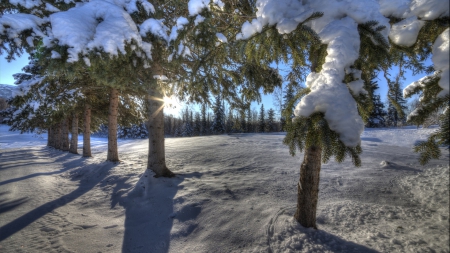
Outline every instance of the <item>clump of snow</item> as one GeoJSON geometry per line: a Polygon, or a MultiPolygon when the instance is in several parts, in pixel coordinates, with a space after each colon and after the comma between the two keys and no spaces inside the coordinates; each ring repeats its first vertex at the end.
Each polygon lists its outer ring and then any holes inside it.
{"type": "Polygon", "coordinates": [[[424,81],[426,81],[426,79],[431,78],[428,76],[426,76],[418,80],[413,82],[405,87],[403,90],[403,97],[407,97],[408,96],[418,87],[424,87],[424,81]]]}
{"type": "Polygon", "coordinates": [[[45,36],[39,27],[44,24],[47,23],[47,19],[42,19],[36,16],[29,14],[25,14],[19,13],[17,14],[5,14],[0,17],[0,34],[6,34],[10,39],[14,39],[15,44],[20,47],[22,43],[19,37],[20,33],[26,30],[32,30],[35,36],[45,36]]]}
{"type": "Polygon", "coordinates": [[[164,39],[164,40],[169,41],[169,37],[167,34],[169,30],[169,28],[168,27],[164,25],[163,20],[159,20],[151,18],[142,23],[139,27],[140,29],[140,33],[142,36],[146,36],[146,33],[150,33],[154,35],[164,39]]]}
{"type": "Polygon", "coordinates": [[[69,55],[68,62],[74,62],[79,60],[79,53],[84,54],[95,49],[99,49],[112,55],[118,55],[119,52],[125,54],[125,46],[128,42],[130,45],[133,41],[141,45],[142,41],[135,24],[127,12],[115,5],[104,1],[99,0],[97,1],[89,2],[83,5],[69,9],[68,11],[55,13],[50,16],[52,27],[53,39],[57,39],[59,44],[69,46],[68,53],[69,55]]]}
{"type": "Polygon", "coordinates": [[[130,13],[131,14],[139,11],[138,7],[138,3],[142,6],[147,14],[148,15],[151,13],[155,13],[155,9],[153,5],[149,2],[146,0],[114,0],[110,2],[112,2],[116,5],[120,6],[126,9],[128,13],[130,13]]]}
{"type": "Polygon", "coordinates": [[[45,77],[37,76],[27,80],[23,80],[19,85],[18,83],[17,89],[14,90],[12,96],[22,96],[28,93],[34,85],[35,85],[42,82],[43,81],[45,77]]]}
{"type": "Polygon", "coordinates": [[[46,3],[45,6],[45,10],[49,11],[50,12],[56,12],[60,11],[59,9],[49,3],[46,3]]]}
{"type": "Polygon", "coordinates": [[[393,17],[404,18],[409,10],[410,0],[399,0],[395,1],[389,0],[381,0],[379,1],[380,7],[380,11],[384,16],[389,17],[393,17]]]}
{"type": "Polygon", "coordinates": [[[216,33],[216,35],[219,41],[223,43],[227,43],[228,41],[226,37],[221,33],[216,33]]]}
{"type": "Polygon", "coordinates": [[[387,0],[379,0],[380,10],[383,15],[387,17],[405,18],[416,17],[422,20],[432,20],[441,17],[449,15],[449,7],[447,1],[435,0],[426,0],[428,1],[420,0],[399,0],[395,1],[387,0]]]}
{"type": "Polygon", "coordinates": [[[415,15],[421,19],[424,20],[431,20],[444,16],[449,16],[449,5],[447,1],[437,0],[412,0],[410,6],[411,14],[415,15]]]}
{"type": "Polygon", "coordinates": [[[163,81],[165,81],[169,80],[167,76],[163,75],[154,75],[153,78],[156,79],[163,81]]]}
{"type": "Polygon", "coordinates": [[[356,28],[357,24],[353,19],[348,17],[340,20],[336,20],[332,22],[323,29],[319,35],[322,38],[323,42],[328,44],[326,60],[321,72],[309,74],[307,78],[307,85],[312,91],[302,99],[295,109],[295,115],[307,117],[316,112],[323,112],[330,128],[340,134],[340,139],[345,145],[354,147],[360,143],[359,135],[364,131],[364,124],[357,110],[356,104],[347,87],[342,81],[345,75],[345,69],[349,67],[358,58],[359,46],[359,35],[356,28]]]}
{"type": "Polygon", "coordinates": [[[169,37],[169,41],[171,41],[176,40],[176,39],[178,36],[178,30],[180,30],[184,28],[184,26],[188,24],[189,22],[187,18],[183,17],[179,17],[176,22],[176,25],[172,27],[172,29],[171,33],[169,37]]]}
{"type": "Polygon", "coordinates": [[[416,41],[421,28],[424,26],[425,22],[417,19],[418,18],[414,16],[403,20],[393,25],[390,32],[389,37],[392,41],[394,43],[401,46],[409,47],[413,45],[416,41]]]}
{"type": "Polygon", "coordinates": [[[9,0],[9,3],[13,4],[11,5],[19,6],[19,5],[27,9],[29,9],[40,6],[43,3],[39,0],[9,0]]]}
{"type": "Polygon", "coordinates": [[[436,40],[433,46],[432,50],[433,54],[432,59],[435,69],[442,72],[440,75],[439,85],[443,90],[438,95],[438,97],[443,97],[449,94],[450,72],[450,67],[449,69],[450,61],[449,51],[450,37],[450,31],[448,27],[436,40]]]}
{"type": "Polygon", "coordinates": [[[51,58],[54,59],[60,59],[61,57],[61,55],[57,52],[53,50],[51,52],[51,58]]]}
{"type": "Polygon", "coordinates": [[[200,15],[197,15],[194,21],[195,26],[196,26],[200,23],[202,23],[205,19],[206,18],[200,15]]]}
{"type": "Polygon", "coordinates": [[[200,13],[203,9],[208,8],[209,8],[209,0],[190,0],[188,3],[188,8],[189,14],[190,16],[194,16],[200,13]]]}

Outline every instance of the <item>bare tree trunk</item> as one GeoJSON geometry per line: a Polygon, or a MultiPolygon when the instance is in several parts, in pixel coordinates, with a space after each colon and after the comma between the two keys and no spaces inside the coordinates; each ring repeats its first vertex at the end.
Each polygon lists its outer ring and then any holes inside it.
{"type": "Polygon", "coordinates": [[[310,146],[305,153],[303,162],[300,169],[300,177],[298,187],[297,209],[294,217],[302,226],[307,227],[312,227],[317,229],[316,224],[316,214],[318,198],[319,186],[321,163],[321,157],[322,151],[320,147],[316,146],[310,146]]]}
{"type": "Polygon", "coordinates": [[[108,121],[108,148],[107,159],[108,161],[117,162],[119,161],[118,151],[117,138],[117,123],[118,109],[119,97],[119,93],[117,89],[111,88],[110,93],[110,98],[108,121]]]}
{"type": "Polygon", "coordinates": [[[84,114],[84,118],[83,137],[83,157],[89,157],[93,156],[91,154],[90,135],[91,113],[91,106],[88,104],[85,105],[84,114]]]}
{"type": "MultiPolygon", "coordinates": [[[[316,222],[316,215],[318,198],[321,164],[322,148],[317,145],[312,145],[305,150],[304,159],[300,168],[300,178],[298,184],[297,208],[294,217],[303,227],[311,227],[317,229],[316,222]]],[[[318,54],[313,55],[311,67],[310,66],[311,72],[315,72],[318,64],[318,54]]]]}
{"type": "Polygon", "coordinates": [[[48,129],[48,135],[47,146],[52,147],[54,147],[54,134],[53,125],[51,125],[48,129]]]}
{"type": "Polygon", "coordinates": [[[62,146],[62,124],[61,122],[56,124],[55,139],[55,149],[61,150],[62,146]]]}
{"type": "Polygon", "coordinates": [[[62,123],[62,148],[61,146],[62,151],[69,151],[69,127],[68,120],[69,119],[65,118],[62,123]]]}
{"type": "Polygon", "coordinates": [[[71,134],[70,148],[69,152],[74,154],[78,154],[77,147],[78,149],[78,117],[77,113],[74,112],[72,116],[72,125],[71,134]]]}
{"type": "Polygon", "coordinates": [[[175,176],[167,167],[165,161],[165,148],[164,125],[164,116],[163,111],[164,107],[164,103],[162,99],[162,95],[157,91],[153,89],[149,89],[149,94],[148,103],[149,113],[148,131],[149,137],[149,143],[148,158],[147,169],[151,170],[156,174],[155,177],[171,177],[175,176]]]}

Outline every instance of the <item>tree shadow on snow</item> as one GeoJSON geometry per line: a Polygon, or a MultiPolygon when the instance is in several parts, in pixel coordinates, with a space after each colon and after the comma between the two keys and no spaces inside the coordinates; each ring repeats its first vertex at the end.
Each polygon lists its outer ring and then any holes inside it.
{"type": "MultiPolygon", "coordinates": [[[[132,253],[145,252],[163,253],[169,251],[171,234],[174,219],[184,222],[188,221],[198,216],[201,211],[201,207],[196,205],[185,205],[178,213],[174,213],[174,201],[183,201],[182,199],[173,200],[176,194],[185,178],[200,177],[203,175],[197,172],[184,174],[178,174],[173,178],[155,178],[153,172],[146,170],[131,193],[125,198],[118,202],[125,207],[125,227],[122,249],[123,253],[134,252],[132,253]]],[[[196,228],[196,224],[190,224],[185,232],[189,234],[196,228]]]]}
{"type": "MultiPolygon", "coordinates": [[[[8,155],[0,157],[0,169],[8,169],[18,167],[34,165],[38,165],[43,166],[50,163],[48,162],[35,162],[36,158],[35,154],[23,153],[27,151],[25,150],[18,151],[8,152],[8,155]]],[[[0,186],[24,180],[35,177],[42,176],[47,176],[51,175],[60,174],[75,167],[71,166],[64,166],[59,170],[48,172],[40,172],[27,175],[22,177],[10,179],[4,181],[0,181],[0,186]]],[[[49,150],[42,150],[45,152],[40,155],[43,156],[47,159],[59,156],[54,162],[61,162],[73,157],[75,155],[70,153],[61,151],[58,154],[47,152],[49,150]]]]}
{"type": "MultiPolygon", "coordinates": [[[[13,200],[9,200],[8,198],[2,197],[2,199],[0,199],[0,214],[13,210],[19,206],[27,202],[28,200],[28,198],[26,197],[20,198],[13,200]]],[[[0,195],[1,196],[8,194],[10,192],[1,192],[0,195]]]]}
{"type": "MultiPolygon", "coordinates": [[[[70,193],[51,201],[36,208],[8,223],[1,227],[0,228],[0,241],[2,241],[13,235],[45,215],[64,205],[68,204],[89,191],[106,177],[110,169],[116,166],[116,164],[109,162],[103,162],[99,164],[89,164],[73,171],[71,171],[72,181],[79,181],[78,188],[70,193]]],[[[84,160],[84,158],[80,157],[79,158],[62,164],[62,168],[58,171],[46,173],[36,173],[19,180],[21,180],[35,176],[58,174],[80,165],[84,160]]],[[[68,154],[69,156],[73,156],[73,154],[68,154]]],[[[14,180],[18,181],[19,179],[14,180]]]]}

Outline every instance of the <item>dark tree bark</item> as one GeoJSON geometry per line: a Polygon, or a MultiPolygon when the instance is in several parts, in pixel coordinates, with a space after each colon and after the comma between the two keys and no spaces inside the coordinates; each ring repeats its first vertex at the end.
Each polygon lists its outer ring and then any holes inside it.
{"type": "Polygon", "coordinates": [[[171,177],[175,176],[167,167],[165,161],[165,148],[164,125],[164,116],[163,112],[164,106],[163,97],[161,93],[150,88],[149,93],[148,105],[149,111],[148,110],[149,117],[148,128],[149,140],[148,161],[147,165],[147,169],[151,170],[156,174],[155,177],[171,177]]]}
{"type": "Polygon", "coordinates": [[[53,138],[54,138],[53,135],[53,126],[50,126],[48,129],[48,135],[47,146],[52,147],[53,147],[53,141],[54,143],[53,138]]]}
{"type": "Polygon", "coordinates": [[[65,118],[62,123],[62,145],[61,147],[62,151],[69,151],[70,142],[69,141],[69,127],[68,120],[69,119],[65,118]]]}
{"type": "Polygon", "coordinates": [[[69,152],[74,154],[78,154],[77,147],[78,149],[78,115],[77,113],[73,113],[72,118],[72,123],[71,136],[70,147],[69,152]]]}
{"type": "Polygon", "coordinates": [[[317,229],[316,222],[316,214],[318,198],[319,186],[321,163],[321,157],[322,151],[320,147],[316,146],[310,146],[305,153],[303,162],[300,168],[300,177],[298,185],[298,189],[297,208],[296,212],[294,216],[297,221],[304,227],[312,227],[317,229]]]}
{"type": "Polygon", "coordinates": [[[88,104],[86,104],[84,110],[84,116],[83,135],[83,157],[89,157],[93,156],[91,154],[90,135],[91,113],[91,106],[88,104]]]}
{"type": "Polygon", "coordinates": [[[117,122],[118,110],[119,96],[119,92],[117,89],[111,88],[110,93],[110,98],[108,121],[108,148],[107,159],[108,161],[117,162],[119,161],[118,151],[117,138],[117,122]]]}
{"type": "MultiPolygon", "coordinates": [[[[298,187],[297,208],[294,217],[303,227],[311,227],[317,229],[316,222],[316,215],[318,198],[321,164],[322,148],[318,145],[312,145],[305,150],[304,159],[300,168],[300,177],[298,187]]],[[[311,58],[311,64],[310,68],[311,72],[315,72],[318,65],[318,54],[313,54],[311,58]]]]}
{"type": "Polygon", "coordinates": [[[55,149],[61,150],[62,148],[62,122],[55,124],[56,125],[55,134],[55,149]]]}

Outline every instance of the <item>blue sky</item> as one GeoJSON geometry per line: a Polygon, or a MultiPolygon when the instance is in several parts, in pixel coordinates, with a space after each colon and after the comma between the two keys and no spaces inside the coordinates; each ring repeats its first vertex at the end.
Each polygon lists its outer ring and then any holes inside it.
{"type": "MultiPolygon", "coordinates": [[[[14,79],[12,76],[13,74],[22,72],[23,67],[28,64],[28,56],[29,55],[25,54],[20,57],[17,57],[16,60],[12,61],[8,63],[5,58],[5,55],[0,55],[0,84],[7,84],[14,85],[14,79]]],[[[381,96],[382,101],[386,100],[387,89],[387,85],[384,78],[381,74],[377,79],[379,87],[378,92],[381,96]]],[[[266,95],[262,94],[262,102],[266,110],[272,108],[276,110],[275,106],[273,102],[273,94],[266,95]]],[[[422,74],[414,76],[410,72],[406,72],[406,80],[403,81],[403,87],[404,87],[412,82],[417,80],[426,75],[422,74]]],[[[260,105],[256,103],[252,103],[252,108],[259,109],[260,105]]],[[[171,114],[177,114],[178,110],[173,110],[171,114]]],[[[392,71],[391,75],[395,76],[396,72],[392,71]]],[[[179,110],[182,106],[178,106],[179,110]]],[[[430,64],[432,62],[427,62],[430,64]]]]}

